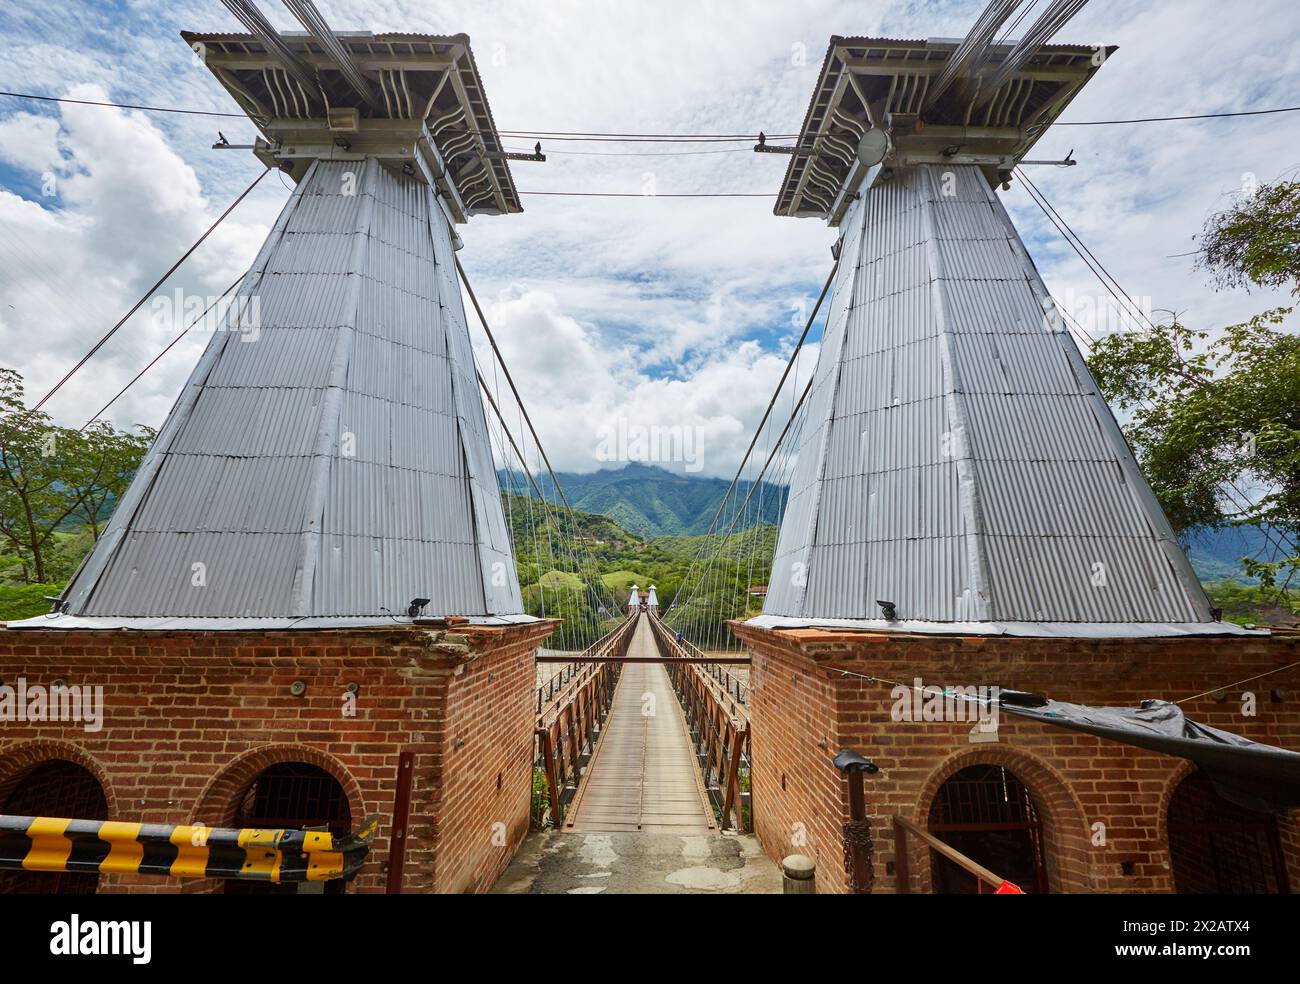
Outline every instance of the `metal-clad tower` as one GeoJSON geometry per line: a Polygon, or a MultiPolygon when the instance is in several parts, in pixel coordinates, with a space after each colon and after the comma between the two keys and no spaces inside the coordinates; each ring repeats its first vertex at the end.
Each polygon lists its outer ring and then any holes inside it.
{"type": "Polygon", "coordinates": [[[1217,627],[1202,589],[993,187],[1010,179],[1012,169],[1113,50],[1042,43],[1038,24],[1017,44],[993,45],[992,35],[1017,4],[995,2],[965,40],[942,42],[833,37],[778,198],[777,215],[818,217],[839,228],[838,270],[762,619],[769,624],[892,622],[942,632],[942,625],[983,623],[996,631],[1094,635],[1214,631],[1217,627]]]}
{"type": "Polygon", "coordinates": [[[277,34],[248,3],[229,3],[253,33],[182,35],[261,130],[256,156],[299,182],[240,288],[242,317],[215,333],[98,545],[66,591],[64,623],[201,625],[322,625],[384,619],[425,598],[424,615],[518,616],[522,607],[455,266],[456,224],[476,214],[503,214],[522,210],[466,36],[333,34],[311,20],[311,4],[296,4],[310,33],[277,34]]]}

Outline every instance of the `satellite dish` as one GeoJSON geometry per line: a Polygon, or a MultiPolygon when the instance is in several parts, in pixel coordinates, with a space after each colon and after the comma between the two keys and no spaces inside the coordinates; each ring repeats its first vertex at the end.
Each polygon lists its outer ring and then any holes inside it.
{"type": "Polygon", "coordinates": [[[889,138],[884,130],[872,128],[866,131],[859,143],[857,149],[857,158],[865,167],[872,167],[882,162],[889,150],[890,146],[889,138]]]}

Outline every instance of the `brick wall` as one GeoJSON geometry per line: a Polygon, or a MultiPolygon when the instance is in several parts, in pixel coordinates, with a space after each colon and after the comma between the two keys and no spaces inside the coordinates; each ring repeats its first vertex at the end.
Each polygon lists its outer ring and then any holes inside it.
{"type": "Polygon", "coordinates": [[[450,678],[440,735],[430,768],[430,785],[438,793],[433,842],[436,855],[436,891],[451,893],[488,890],[499,876],[528,832],[533,773],[536,684],[535,653],[539,638],[523,636],[495,651],[490,658],[467,664],[461,676],[450,678]]]}
{"type": "MultiPolygon", "coordinates": [[[[403,891],[484,891],[496,879],[527,830],[531,772],[534,652],[554,622],[509,627],[402,628],[295,632],[208,632],[0,631],[0,682],[50,685],[53,680],[104,687],[104,724],[96,734],[76,723],[0,722],[0,803],[33,764],[56,757],[77,762],[99,778],[113,819],[168,823],[229,824],[241,793],[261,770],[280,761],[305,761],[331,772],[346,792],[354,826],[372,812],[384,817],[368,861],[349,891],[384,891],[399,754],[415,754],[403,891]],[[356,716],[343,716],[345,687],[357,684],[356,716]],[[307,685],[302,697],[289,693],[295,680],[307,685]]],[[[215,885],[138,876],[102,876],[99,890],[141,892],[212,891],[215,885]]]]}
{"type": "MultiPolygon", "coordinates": [[[[850,748],[874,760],[882,771],[866,780],[875,892],[895,891],[892,815],[901,815],[924,827],[939,784],[964,765],[1003,764],[1027,785],[1043,823],[1049,882],[1052,891],[1171,891],[1173,887],[1165,821],[1165,805],[1192,766],[1178,759],[1002,715],[997,744],[971,744],[971,722],[894,722],[892,686],[839,671],[909,684],[916,678],[941,686],[999,685],[1083,704],[1133,706],[1145,698],[1180,699],[1300,660],[1300,639],[1293,635],[1259,639],[1073,640],[892,636],[810,630],[775,631],[732,625],[753,652],[751,715],[756,833],[770,857],[804,852],[818,860],[818,891],[844,891],[842,823],[847,819],[847,784],[830,762],[839,748],[850,748]],[[1093,845],[1094,823],[1105,824],[1105,847],[1093,845]]],[[[1229,689],[1223,702],[1209,696],[1183,705],[1190,718],[1262,742],[1300,750],[1300,670],[1293,669],[1229,689]],[[1257,715],[1242,714],[1242,691],[1255,692],[1257,715]]],[[[1300,829],[1294,819],[1278,823],[1292,888],[1300,891],[1300,829]]],[[[912,890],[930,890],[929,851],[910,849],[912,890]]]]}

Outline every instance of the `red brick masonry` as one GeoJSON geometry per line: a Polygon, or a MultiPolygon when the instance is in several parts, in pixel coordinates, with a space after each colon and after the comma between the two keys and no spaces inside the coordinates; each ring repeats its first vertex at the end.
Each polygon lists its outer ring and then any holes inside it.
{"type": "MultiPolygon", "coordinates": [[[[103,730],[88,734],[78,723],[0,722],[0,804],[32,766],[55,757],[79,763],[100,779],[111,819],[167,823],[229,824],[241,793],[261,770],[278,761],[304,761],[326,769],[347,793],[354,825],[373,812],[384,817],[367,865],[349,890],[384,891],[399,755],[406,750],[415,754],[403,892],[483,892],[493,884],[528,830],[531,789],[536,648],[557,623],[546,621],[510,627],[451,625],[293,632],[188,632],[0,630],[0,682],[48,685],[54,680],[104,688],[103,730]],[[343,716],[346,687],[356,683],[355,717],[343,716]],[[307,685],[301,697],[289,692],[295,680],[307,685]]],[[[180,882],[146,876],[102,876],[98,891],[165,892],[214,890],[212,882],[180,882]]]]}
{"type": "MultiPolygon", "coordinates": [[[[816,858],[818,892],[846,892],[842,824],[848,817],[847,785],[830,761],[840,748],[850,748],[872,759],[882,771],[866,779],[875,892],[895,892],[893,816],[899,814],[925,828],[934,796],[943,780],[962,767],[980,763],[1005,765],[1027,786],[1043,825],[1050,890],[1073,892],[1170,892],[1173,888],[1165,809],[1176,786],[1193,768],[1190,762],[1001,714],[996,744],[971,744],[969,723],[893,721],[891,686],[836,672],[842,670],[909,684],[916,678],[941,687],[995,685],[1082,704],[1133,706],[1146,697],[1173,700],[1227,686],[1227,699],[1204,698],[1182,705],[1190,718],[1262,742],[1300,751],[1300,667],[1232,688],[1229,684],[1300,660],[1300,636],[1107,640],[892,635],[816,630],[770,630],[730,623],[753,653],[751,713],[753,760],[752,784],[756,833],[772,859],[799,852],[816,858]],[[1255,693],[1257,715],[1243,715],[1242,692],[1255,693]],[[1093,823],[1105,823],[1106,846],[1095,846],[1093,823]]],[[[1300,890],[1300,826],[1294,816],[1277,822],[1292,891],[1300,890]]],[[[930,891],[929,851],[910,848],[912,891],[930,891]]]]}

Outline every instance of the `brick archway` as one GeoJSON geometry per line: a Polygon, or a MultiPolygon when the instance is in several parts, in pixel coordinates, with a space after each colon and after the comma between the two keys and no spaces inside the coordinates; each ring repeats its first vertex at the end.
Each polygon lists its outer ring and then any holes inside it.
{"type": "MultiPolygon", "coordinates": [[[[0,812],[94,821],[115,819],[116,802],[103,767],[92,757],[76,746],[61,741],[37,740],[9,745],[0,750],[0,812]]],[[[26,894],[91,895],[100,890],[102,877],[98,872],[12,870],[0,872],[0,895],[26,894]]]]}
{"type": "Polygon", "coordinates": [[[1169,839],[1168,810],[1172,798],[1185,779],[1197,771],[1197,766],[1189,760],[1178,760],[1176,764],[1169,772],[1162,790],[1155,817],[1156,829],[1155,842],[1148,845],[1148,854],[1153,864],[1157,865],[1166,882],[1163,891],[1174,892],[1173,861],[1169,839]]]}
{"type": "Polygon", "coordinates": [[[1182,763],[1171,779],[1161,803],[1158,826],[1173,892],[1195,894],[1289,894],[1292,890],[1278,816],[1237,804],[1221,794],[1212,780],[1191,763],[1182,763]]]}
{"type": "MultiPolygon", "coordinates": [[[[931,808],[942,784],[961,769],[976,765],[1000,766],[1014,774],[1025,787],[1042,822],[1044,858],[1050,890],[1054,893],[1092,892],[1088,877],[1089,838],[1086,817],[1080,802],[1060,773],[1036,756],[1018,749],[977,747],[960,751],[945,759],[928,777],[917,799],[912,821],[924,829],[928,825],[931,808]]],[[[923,885],[930,885],[930,852],[909,844],[909,858],[923,885]]]]}
{"type": "Polygon", "coordinates": [[[242,753],[213,777],[199,796],[190,815],[190,822],[214,826],[229,826],[235,817],[239,798],[256,777],[270,766],[286,762],[300,762],[319,767],[333,776],[345,793],[354,824],[375,810],[368,811],[358,783],[343,764],[331,756],[305,745],[289,744],[276,744],[256,748],[242,753]]]}
{"type": "Polygon", "coordinates": [[[118,816],[118,802],[107,772],[101,763],[78,746],[63,741],[42,739],[18,742],[0,748],[0,803],[5,802],[19,782],[32,768],[54,760],[67,761],[83,768],[93,776],[98,783],[105,799],[109,819],[131,819],[118,816]]]}

